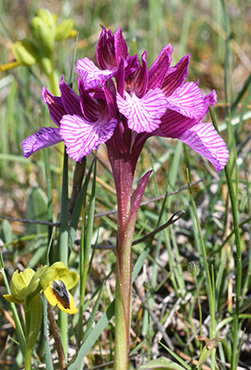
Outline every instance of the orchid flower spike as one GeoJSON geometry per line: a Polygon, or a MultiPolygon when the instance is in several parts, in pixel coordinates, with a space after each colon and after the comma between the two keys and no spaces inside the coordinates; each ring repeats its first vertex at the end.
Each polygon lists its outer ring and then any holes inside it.
{"type": "Polygon", "coordinates": [[[229,153],[225,143],[212,124],[204,121],[210,105],[214,106],[217,101],[217,96],[214,90],[205,97],[197,82],[186,82],[188,70],[190,55],[186,55],[175,65],[171,67],[172,55],[172,47],[169,43],[160,53],[158,57],[149,70],[147,63],[147,52],[143,52],[141,64],[138,55],[129,56],[127,45],[120,28],[115,34],[103,28],[97,47],[97,66],[91,60],[86,57],[77,61],[76,68],[80,76],[78,84],[79,96],[66,83],[63,77],[60,85],[61,97],[55,97],[47,89],[43,88],[43,99],[48,105],[51,117],[57,127],[42,127],[38,133],[34,134],[23,141],[23,154],[28,157],[38,150],[65,140],[68,155],[76,161],[81,162],[82,158],[105,143],[111,156],[111,144],[120,141],[120,145],[116,145],[116,150],[125,150],[125,146],[136,162],[146,140],[152,136],[159,136],[181,140],[210,161],[218,172],[226,166],[229,157],[229,153]]]}

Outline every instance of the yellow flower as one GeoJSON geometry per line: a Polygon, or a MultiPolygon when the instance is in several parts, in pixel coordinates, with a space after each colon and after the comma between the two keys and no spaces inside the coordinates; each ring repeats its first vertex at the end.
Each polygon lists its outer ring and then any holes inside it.
{"type": "Polygon", "coordinates": [[[69,271],[69,269],[65,267],[64,263],[60,262],[56,262],[51,266],[48,269],[43,275],[40,280],[41,285],[44,289],[44,293],[47,299],[52,306],[56,306],[63,311],[69,314],[73,314],[78,312],[78,310],[75,306],[74,300],[69,290],[73,288],[77,284],[79,277],[76,272],[69,271]]]}
{"type": "Polygon", "coordinates": [[[46,265],[37,270],[36,272],[29,268],[20,273],[17,270],[13,275],[11,281],[11,288],[12,294],[4,295],[4,298],[10,302],[21,304],[28,304],[35,294],[40,294],[43,290],[47,299],[52,306],[58,306],[58,308],[70,314],[78,313],[78,310],[75,306],[74,299],[69,291],[77,284],[79,277],[77,273],[71,271],[61,262],[57,262],[49,267],[46,265]]]}

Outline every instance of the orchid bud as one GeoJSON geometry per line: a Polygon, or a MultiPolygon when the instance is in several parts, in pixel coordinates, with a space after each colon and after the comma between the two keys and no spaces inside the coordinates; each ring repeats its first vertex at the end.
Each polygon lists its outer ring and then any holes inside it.
{"type": "Polygon", "coordinates": [[[37,13],[37,17],[39,17],[49,28],[54,29],[55,25],[57,21],[57,16],[53,14],[47,9],[39,9],[37,13]]]}
{"type": "Polygon", "coordinates": [[[44,73],[48,76],[52,73],[53,69],[53,67],[51,59],[48,57],[41,57],[40,61],[39,62],[42,69],[44,73]]]}
{"type": "Polygon", "coordinates": [[[12,51],[17,61],[18,61],[23,65],[29,67],[34,66],[32,65],[36,64],[39,59],[39,54],[37,49],[33,42],[30,41],[25,39],[25,40],[15,42],[12,46],[12,51]]]}
{"type": "Polygon", "coordinates": [[[27,290],[30,283],[35,273],[35,271],[29,268],[28,268],[21,272],[15,271],[12,277],[10,285],[12,293],[8,295],[4,295],[4,297],[7,301],[20,304],[24,303],[27,290]]]}
{"type": "Polygon", "coordinates": [[[54,50],[54,41],[55,25],[52,26],[52,27],[47,24],[44,20],[39,17],[34,17],[31,22],[31,32],[33,36],[41,45],[43,49],[46,56],[51,56],[54,50]]]}
{"type": "Polygon", "coordinates": [[[61,41],[73,36],[73,34],[76,35],[78,31],[74,30],[73,29],[74,23],[72,19],[66,19],[56,27],[55,34],[55,40],[57,41],[61,41]]]}

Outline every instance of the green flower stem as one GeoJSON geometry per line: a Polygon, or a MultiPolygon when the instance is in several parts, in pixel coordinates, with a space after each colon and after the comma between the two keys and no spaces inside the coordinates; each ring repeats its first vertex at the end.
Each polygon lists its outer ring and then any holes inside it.
{"type": "Polygon", "coordinates": [[[148,171],[141,179],[135,191],[131,194],[134,170],[133,161],[123,161],[123,158],[118,166],[113,168],[117,192],[118,208],[118,227],[117,246],[116,250],[117,256],[117,271],[116,290],[115,313],[115,349],[114,370],[128,370],[129,361],[130,337],[131,317],[132,287],[132,255],[131,248],[135,227],[137,215],[141,200],[147,183],[152,171],[148,171]],[[114,169],[121,170],[115,173],[114,169]]]}
{"type": "Polygon", "coordinates": [[[116,189],[118,210],[117,217],[117,244],[116,248],[117,266],[116,288],[115,311],[115,347],[114,370],[127,370],[129,362],[130,337],[132,288],[132,257],[131,248],[135,227],[137,215],[141,200],[147,183],[152,171],[149,171],[141,178],[135,191],[132,194],[132,188],[135,168],[140,151],[139,147],[133,156],[129,149],[121,139],[118,131],[118,139],[114,135],[107,146],[109,159],[111,165],[116,189]]]}
{"type": "Polygon", "coordinates": [[[202,324],[203,320],[202,311],[200,300],[200,296],[199,289],[197,281],[197,277],[195,276],[194,275],[195,283],[196,291],[198,304],[199,316],[200,331],[200,335],[202,335],[203,334],[202,329],[202,324]]]}
{"type": "MultiPolygon", "coordinates": [[[[68,267],[68,156],[65,151],[64,155],[63,176],[62,190],[61,201],[61,210],[60,225],[59,248],[59,261],[63,262],[68,267]]],[[[67,333],[68,321],[67,314],[59,309],[59,325],[62,337],[62,341],[65,354],[66,361],[67,361],[67,357],[68,337],[67,333]]]]}
{"type": "Polygon", "coordinates": [[[60,96],[59,81],[57,74],[54,68],[54,66],[52,66],[52,72],[46,76],[48,77],[50,83],[51,91],[54,95],[59,96],[60,96]]]}
{"type": "Polygon", "coordinates": [[[117,266],[116,289],[115,312],[115,347],[114,370],[127,370],[129,361],[130,328],[131,320],[132,269],[132,261],[131,246],[133,238],[135,223],[128,223],[130,212],[130,207],[132,184],[132,178],[127,182],[123,182],[122,177],[121,180],[120,186],[117,186],[118,210],[118,220],[117,253],[117,266]],[[124,189],[126,185],[128,189],[124,189]]]}
{"type": "Polygon", "coordinates": [[[85,293],[87,282],[89,274],[89,268],[91,248],[91,240],[93,232],[93,227],[95,206],[96,172],[96,165],[94,159],[87,174],[85,181],[83,189],[83,206],[82,223],[82,227],[79,263],[80,267],[80,299],[79,310],[78,327],[77,344],[79,347],[83,338],[83,323],[82,325],[84,308],[85,293]],[[87,191],[88,185],[90,181],[93,166],[94,164],[93,180],[91,196],[87,221],[86,222],[87,210],[87,191]]]}
{"type": "MultiPolygon", "coordinates": [[[[53,212],[52,193],[51,175],[49,157],[48,152],[48,148],[46,148],[43,150],[44,156],[44,167],[45,171],[47,188],[48,206],[48,221],[51,222],[53,221],[53,212]]],[[[48,227],[48,245],[49,245],[51,241],[52,231],[52,227],[50,224],[48,227]]]]}
{"type": "Polygon", "coordinates": [[[25,360],[25,370],[30,370],[32,369],[31,364],[32,352],[32,348],[28,347],[26,347],[25,360]]]}
{"type": "MultiPolygon", "coordinates": [[[[22,327],[18,314],[16,307],[14,303],[10,303],[10,305],[12,312],[14,320],[16,327],[17,336],[20,346],[23,357],[24,359],[25,357],[26,347],[24,334],[23,331],[22,327]]],[[[11,294],[11,291],[9,285],[8,280],[5,273],[2,255],[0,249],[0,258],[1,264],[0,273],[2,274],[6,288],[8,294],[11,294]]]]}
{"type": "MultiPolygon", "coordinates": [[[[130,337],[131,315],[131,308],[132,294],[131,290],[132,280],[132,261],[131,248],[132,238],[129,237],[124,239],[126,241],[120,246],[121,254],[121,258],[118,257],[118,267],[116,283],[116,290],[115,313],[115,347],[114,370],[124,370],[128,369],[129,349],[130,337]]],[[[118,254],[120,253],[118,250],[118,254]]],[[[133,237],[133,231],[132,234],[133,237]]]]}
{"type": "MultiPolygon", "coordinates": [[[[210,338],[213,339],[215,338],[215,329],[216,325],[215,318],[215,292],[214,287],[213,276],[211,276],[210,271],[207,260],[207,254],[203,236],[202,233],[199,218],[197,212],[196,205],[193,196],[191,186],[191,177],[189,165],[188,166],[187,173],[188,181],[188,185],[189,189],[192,208],[195,219],[198,232],[199,236],[200,244],[198,245],[201,262],[205,276],[206,280],[206,286],[209,304],[209,308],[211,319],[210,338]]],[[[211,366],[212,370],[216,369],[215,368],[215,349],[212,353],[212,359],[211,366]]],[[[185,151],[186,153],[186,148],[185,151]]],[[[187,157],[187,152],[186,155],[187,157]]]]}
{"type": "Polygon", "coordinates": [[[85,235],[86,211],[86,195],[85,193],[83,205],[82,224],[82,229],[81,238],[79,263],[80,269],[80,297],[78,324],[78,326],[77,345],[80,346],[82,340],[83,334],[82,323],[83,319],[84,305],[85,292],[87,280],[87,271],[88,271],[85,265],[84,266],[85,245],[85,235]]]}
{"type": "Polygon", "coordinates": [[[127,332],[126,323],[122,298],[121,293],[119,278],[119,274],[117,272],[116,287],[115,313],[115,349],[114,366],[114,370],[123,370],[128,369],[128,358],[129,350],[127,344],[127,336],[128,336],[127,332]]]}

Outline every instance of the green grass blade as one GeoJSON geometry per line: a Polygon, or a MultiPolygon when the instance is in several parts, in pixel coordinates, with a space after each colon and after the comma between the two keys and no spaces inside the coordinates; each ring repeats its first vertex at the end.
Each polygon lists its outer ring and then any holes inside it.
{"type": "MultiPolygon", "coordinates": [[[[61,197],[61,208],[60,221],[60,225],[59,246],[58,244],[59,252],[59,261],[63,262],[68,267],[68,156],[65,149],[64,155],[63,172],[62,192],[61,197]]],[[[65,354],[66,361],[67,361],[68,337],[68,318],[66,313],[60,310],[59,311],[59,327],[61,332],[62,338],[62,342],[65,354]]]]}
{"type": "MultiPolygon", "coordinates": [[[[231,203],[233,219],[235,237],[236,249],[236,261],[237,259],[236,268],[237,272],[236,283],[236,299],[235,303],[236,303],[234,315],[234,328],[233,347],[232,366],[233,370],[237,368],[238,359],[237,354],[239,326],[239,307],[241,296],[242,274],[242,263],[241,242],[239,226],[238,206],[233,184],[230,167],[228,163],[225,168],[225,172],[226,176],[228,189],[231,203]]],[[[212,109],[210,109],[211,115],[213,119],[213,124],[218,132],[218,126],[212,109]]]]}
{"type": "MultiPolygon", "coordinates": [[[[17,336],[19,341],[20,346],[22,353],[24,359],[25,357],[25,351],[26,349],[25,338],[22,326],[18,314],[16,307],[14,303],[10,303],[10,305],[15,323],[16,327],[17,336]]],[[[0,272],[2,275],[7,292],[7,294],[11,294],[11,292],[6,274],[5,275],[4,264],[1,248],[0,250],[0,272]]]]}
{"type": "Polygon", "coordinates": [[[81,346],[79,350],[76,358],[73,363],[72,363],[68,366],[68,370],[76,370],[82,363],[85,357],[89,351],[93,346],[99,337],[105,329],[114,315],[115,311],[115,301],[112,301],[106,311],[102,316],[90,333],[90,334],[86,340],[81,346]]]}
{"type": "Polygon", "coordinates": [[[89,336],[91,331],[92,331],[92,327],[95,319],[95,316],[97,312],[102,296],[103,288],[103,283],[102,286],[101,285],[100,290],[97,298],[95,301],[94,308],[93,306],[92,311],[87,323],[86,329],[84,333],[83,342],[83,343],[87,340],[89,336]]]}

